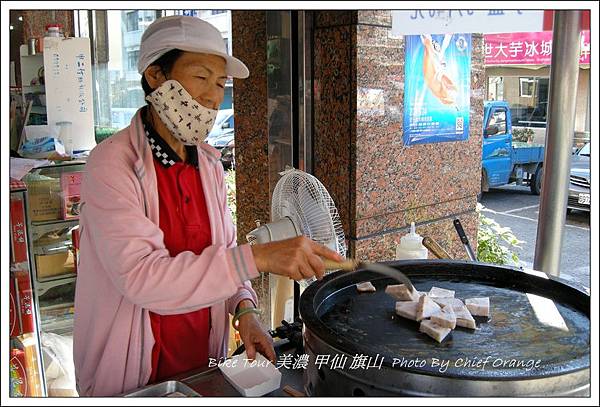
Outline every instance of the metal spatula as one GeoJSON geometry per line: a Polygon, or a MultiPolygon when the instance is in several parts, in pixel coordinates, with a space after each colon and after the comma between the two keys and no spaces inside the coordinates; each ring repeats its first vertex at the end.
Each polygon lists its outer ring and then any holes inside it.
{"type": "Polygon", "coordinates": [[[392,278],[407,286],[412,292],[416,291],[409,278],[402,272],[389,266],[378,263],[360,262],[352,259],[342,262],[337,262],[325,259],[323,259],[327,271],[328,270],[339,270],[352,271],[358,268],[362,268],[381,274],[383,274],[392,278]]]}

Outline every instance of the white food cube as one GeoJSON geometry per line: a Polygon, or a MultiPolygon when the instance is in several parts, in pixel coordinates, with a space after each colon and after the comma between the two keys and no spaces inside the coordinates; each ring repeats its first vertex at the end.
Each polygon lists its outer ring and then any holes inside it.
{"type": "Polygon", "coordinates": [[[442,327],[452,329],[456,329],[456,316],[451,306],[450,305],[443,307],[441,311],[431,316],[431,321],[442,327]]]}
{"type": "Polygon", "coordinates": [[[436,303],[428,296],[424,295],[419,298],[417,310],[417,322],[423,319],[428,318],[437,313],[441,310],[440,306],[436,303]]]}
{"type": "Polygon", "coordinates": [[[368,282],[363,282],[356,284],[357,290],[360,292],[374,292],[377,290],[376,289],[370,281],[366,281],[368,282]]]}
{"type": "Polygon", "coordinates": [[[436,287],[432,287],[428,293],[429,297],[434,298],[453,298],[455,294],[455,291],[436,287]]]}
{"type": "Polygon", "coordinates": [[[454,310],[462,308],[465,306],[461,299],[456,298],[452,298],[442,297],[440,298],[432,298],[434,302],[443,307],[446,306],[451,306],[454,310]]]}
{"type": "Polygon", "coordinates": [[[472,329],[476,329],[476,323],[467,307],[463,306],[462,308],[453,308],[456,318],[456,325],[462,327],[472,329]]]}
{"type": "Polygon", "coordinates": [[[419,330],[432,338],[438,342],[441,343],[446,336],[451,332],[451,328],[442,327],[430,320],[425,320],[421,322],[419,330]]]}
{"type": "Polygon", "coordinates": [[[396,303],[395,308],[396,314],[402,317],[412,320],[417,321],[417,313],[418,301],[411,302],[407,301],[400,301],[396,303]]]}
{"type": "Polygon", "coordinates": [[[405,284],[399,284],[397,285],[388,285],[385,290],[385,294],[386,293],[390,295],[396,299],[400,301],[418,301],[419,297],[419,292],[415,290],[411,291],[405,284]]]}
{"type": "Polygon", "coordinates": [[[468,309],[472,315],[478,316],[489,317],[490,313],[489,297],[483,297],[481,298],[471,298],[465,300],[465,304],[468,309]]]}

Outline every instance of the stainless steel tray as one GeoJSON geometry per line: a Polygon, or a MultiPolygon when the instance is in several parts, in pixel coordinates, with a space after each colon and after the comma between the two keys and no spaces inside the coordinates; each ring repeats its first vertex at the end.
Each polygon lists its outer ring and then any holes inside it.
{"type": "Polygon", "coordinates": [[[171,380],[141,388],[125,395],[125,397],[203,397],[199,394],[186,385],[179,381],[171,380]]]}

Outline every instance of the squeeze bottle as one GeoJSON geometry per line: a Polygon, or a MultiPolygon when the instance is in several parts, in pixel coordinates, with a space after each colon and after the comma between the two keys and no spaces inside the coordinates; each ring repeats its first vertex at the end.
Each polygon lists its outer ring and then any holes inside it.
{"type": "Polygon", "coordinates": [[[411,227],[410,232],[402,237],[400,242],[396,248],[396,260],[415,259],[428,259],[428,249],[422,245],[422,237],[416,233],[415,228],[414,222],[411,222],[411,227]]]}

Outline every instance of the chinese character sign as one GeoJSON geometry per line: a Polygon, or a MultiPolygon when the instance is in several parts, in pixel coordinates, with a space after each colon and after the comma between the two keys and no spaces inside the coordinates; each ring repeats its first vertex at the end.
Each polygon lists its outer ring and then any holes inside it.
{"type": "Polygon", "coordinates": [[[62,122],[71,122],[72,145],[73,151],[84,150],[91,150],[95,145],[93,93],[90,39],[82,37],[70,38],[46,37],[44,43],[45,88],[48,124],[53,125],[62,122]]]}
{"type": "MultiPolygon", "coordinates": [[[[530,32],[495,34],[490,34],[484,35],[484,43],[485,65],[550,65],[552,52],[552,31],[544,31],[542,32],[530,32]]],[[[582,31],[580,35],[580,53],[579,64],[590,64],[590,31],[582,31]]]]}
{"type": "Polygon", "coordinates": [[[12,239],[12,243],[11,250],[14,263],[19,263],[27,261],[27,246],[26,239],[25,218],[23,202],[21,199],[15,199],[10,201],[10,219],[12,239]]]}
{"type": "Polygon", "coordinates": [[[392,36],[423,34],[434,32],[441,34],[461,32],[466,33],[491,33],[514,32],[542,31],[544,22],[544,10],[527,10],[505,9],[492,10],[472,9],[450,9],[446,10],[440,9],[418,9],[414,10],[392,10],[392,36]]]}
{"type": "Polygon", "coordinates": [[[85,79],[86,71],[85,56],[82,52],[76,56],[76,75],[78,86],[78,100],[79,112],[87,112],[87,102],[85,92],[85,79]]]}
{"type": "Polygon", "coordinates": [[[433,35],[425,34],[406,36],[404,119],[403,117],[404,144],[409,145],[438,142],[467,140],[469,132],[471,53],[471,34],[451,34],[433,35]]]}

